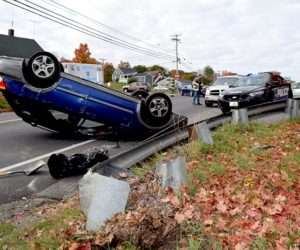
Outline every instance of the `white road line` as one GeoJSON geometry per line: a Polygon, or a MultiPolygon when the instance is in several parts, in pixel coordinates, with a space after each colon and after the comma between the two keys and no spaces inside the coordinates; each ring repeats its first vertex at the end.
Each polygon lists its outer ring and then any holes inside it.
{"type": "Polygon", "coordinates": [[[12,122],[20,121],[23,119],[18,118],[9,120],[0,121],[0,125],[1,124],[12,122]]]}
{"type": "Polygon", "coordinates": [[[5,167],[0,169],[0,172],[4,172],[12,169],[17,168],[24,165],[37,161],[50,156],[51,155],[57,153],[61,153],[61,152],[69,150],[74,148],[79,147],[92,142],[96,141],[94,138],[93,140],[89,140],[76,144],[51,152],[34,158],[18,163],[5,167]]]}

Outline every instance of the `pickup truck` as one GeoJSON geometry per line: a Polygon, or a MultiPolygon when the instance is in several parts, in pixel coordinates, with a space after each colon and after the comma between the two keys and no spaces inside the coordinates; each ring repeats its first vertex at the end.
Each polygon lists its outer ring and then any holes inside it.
{"type": "Polygon", "coordinates": [[[26,122],[32,125],[63,133],[75,133],[82,130],[82,126],[85,121],[89,121],[99,123],[116,131],[126,133],[130,132],[139,133],[154,133],[163,129],[171,125],[173,120],[172,103],[169,97],[162,93],[147,94],[143,93],[141,94],[135,93],[131,96],[126,94],[69,74],[64,73],[62,66],[55,56],[50,53],[42,51],[34,54],[29,58],[21,58],[0,56],[0,90],[10,105],[14,112],[26,122]]]}

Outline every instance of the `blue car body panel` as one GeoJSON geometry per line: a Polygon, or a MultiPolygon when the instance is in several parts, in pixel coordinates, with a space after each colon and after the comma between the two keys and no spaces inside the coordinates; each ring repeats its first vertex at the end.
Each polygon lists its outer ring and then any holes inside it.
{"type": "Polygon", "coordinates": [[[106,124],[116,126],[122,130],[156,129],[147,125],[141,120],[140,115],[141,100],[122,93],[88,81],[61,72],[61,76],[58,82],[53,86],[47,89],[37,89],[18,80],[5,76],[4,80],[6,84],[7,92],[18,98],[26,98],[23,109],[29,112],[35,112],[43,105],[48,108],[64,112],[71,114],[78,115],[82,118],[106,124]]]}

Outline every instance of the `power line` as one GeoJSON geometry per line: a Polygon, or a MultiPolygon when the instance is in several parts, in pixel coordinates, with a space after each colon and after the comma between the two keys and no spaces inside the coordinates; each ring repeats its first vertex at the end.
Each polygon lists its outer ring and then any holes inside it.
{"type": "MultiPolygon", "coordinates": [[[[98,25],[100,25],[111,30],[120,34],[124,36],[134,40],[139,41],[151,47],[155,46],[156,47],[158,45],[151,44],[144,41],[138,38],[127,34],[121,31],[111,27],[103,23],[89,17],[68,7],[61,4],[56,1],[52,0],[39,0],[45,2],[47,2],[45,1],[51,2],[62,8],[60,9],[65,9],[75,14],[85,18],[88,20],[89,20],[98,25]]],[[[161,48],[157,48],[163,50],[170,52],[170,49],[161,48]]],[[[53,4],[52,5],[53,7],[53,4]]]]}
{"type": "MultiPolygon", "coordinates": [[[[16,0],[13,1],[18,3],[18,4],[10,2],[6,0],[3,0],[3,1],[22,9],[42,17],[62,25],[88,35],[107,42],[121,47],[145,54],[150,56],[164,59],[171,58],[171,56],[169,55],[159,54],[158,52],[149,50],[144,48],[132,45],[126,41],[122,42],[117,41],[108,37],[98,34],[97,33],[104,33],[89,27],[69,18],[67,18],[63,16],[45,8],[47,12],[54,13],[56,16],[54,16],[43,11],[26,4],[23,3],[16,0]],[[96,33],[94,32],[78,26],[63,19],[69,20],[80,25],[96,31],[96,33]],[[57,16],[59,16],[63,17],[64,19],[58,18],[57,16]],[[19,5],[19,4],[23,5],[23,7],[19,5]]],[[[44,7],[39,7],[42,8],[44,7]]]]}
{"type": "MultiPolygon", "coordinates": [[[[151,53],[161,55],[158,53],[160,52],[153,51],[134,44],[130,43],[126,41],[113,36],[109,35],[105,33],[90,27],[84,24],[78,22],[74,20],[57,13],[44,7],[27,0],[24,1],[31,3],[30,4],[38,7],[51,13],[75,23],[80,25],[91,30],[106,36],[106,38],[117,40],[121,41],[121,43],[125,43],[129,45],[151,53]]],[[[22,4],[28,7],[30,7],[36,10],[45,14],[47,14],[46,13],[31,6],[21,3],[22,4]]],[[[162,56],[166,56],[171,57],[170,55],[162,54],[161,54],[162,56]]],[[[13,1],[20,3],[20,1],[16,0],[13,1]]],[[[52,14],[51,16],[53,17],[52,14]]]]}

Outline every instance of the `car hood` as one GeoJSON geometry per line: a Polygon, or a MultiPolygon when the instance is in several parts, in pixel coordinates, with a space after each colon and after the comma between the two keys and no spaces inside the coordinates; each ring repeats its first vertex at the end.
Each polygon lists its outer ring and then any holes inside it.
{"type": "Polygon", "coordinates": [[[229,86],[227,85],[217,85],[215,86],[210,86],[207,88],[211,91],[212,90],[223,90],[221,91],[229,89],[229,86]]]}
{"type": "Polygon", "coordinates": [[[222,94],[227,95],[241,94],[245,94],[254,92],[261,91],[265,89],[264,86],[246,86],[242,87],[236,87],[230,88],[227,90],[223,92],[222,93],[222,94]]]}

